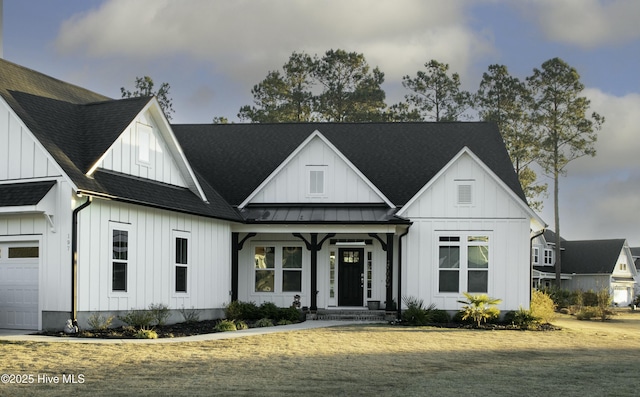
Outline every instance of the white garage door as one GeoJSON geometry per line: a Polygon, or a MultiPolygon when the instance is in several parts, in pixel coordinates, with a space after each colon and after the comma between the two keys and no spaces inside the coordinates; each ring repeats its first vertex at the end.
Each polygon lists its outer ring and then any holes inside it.
{"type": "Polygon", "coordinates": [[[37,242],[26,242],[10,243],[0,242],[0,328],[19,329],[38,329],[38,302],[39,248],[37,242]]]}

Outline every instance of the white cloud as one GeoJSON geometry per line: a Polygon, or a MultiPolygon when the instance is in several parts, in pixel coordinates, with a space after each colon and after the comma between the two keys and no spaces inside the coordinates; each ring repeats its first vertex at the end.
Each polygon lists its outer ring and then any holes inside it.
{"type": "Polygon", "coordinates": [[[449,63],[463,76],[476,55],[492,51],[491,41],[467,28],[463,1],[435,1],[407,0],[391,1],[353,0],[349,1],[327,0],[212,1],[196,0],[179,2],[167,0],[109,0],[98,9],[73,16],[62,24],[55,46],[63,54],[82,54],[95,58],[108,59],[117,58],[159,60],[169,57],[179,56],[212,63],[213,69],[232,78],[252,84],[265,76],[267,71],[280,68],[293,51],[304,51],[310,54],[320,54],[329,49],[339,48],[363,53],[371,66],[379,66],[389,80],[399,81],[402,75],[416,73],[430,58],[449,63]]]}
{"type": "Polygon", "coordinates": [[[595,157],[587,157],[576,160],[574,164],[569,166],[569,173],[574,174],[590,174],[595,175],[613,172],[623,172],[627,170],[640,170],[640,159],[638,155],[640,131],[640,94],[635,93],[619,97],[607,94],[597,89],[585,89],[584,95],[591,100],[590,112],[595,111],[606,118],[600,132],[596,144],[597,153],[595,157]]]}
{"type": "Polygon", "coordinates": [[[621,44],[640,37],[640,26],[637,19],[640,14],[640,2],[631,0],[529,0],[528,2],[518,3],[523,12],[523,16],[533,18],[537,23],[541,31],[548,39],[565,43],[577,45],[584,48],[591,48],[621,44]]]}

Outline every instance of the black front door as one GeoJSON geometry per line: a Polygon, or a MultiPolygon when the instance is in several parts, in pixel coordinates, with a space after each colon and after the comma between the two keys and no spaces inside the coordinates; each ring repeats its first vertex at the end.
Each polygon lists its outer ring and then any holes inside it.
{"type": "Polygon", "coordinates": [[[360,248],[345,248],[339,250],[338,275],[338,306],[363,306],[364,263],[364,249],[360,248]]]}

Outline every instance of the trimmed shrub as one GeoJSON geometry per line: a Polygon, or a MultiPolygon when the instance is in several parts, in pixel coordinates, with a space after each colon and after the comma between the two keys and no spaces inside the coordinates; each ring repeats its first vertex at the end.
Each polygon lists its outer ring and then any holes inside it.
{"type": "Polygon", "coordinates": [[[233,321],[229,320],[222,320],[216,325],[215,329],[220,332],[235,331],[237,330],[236,324],[233,321]]]}
{"type": "Polygon", "coordinates": [[[515,325],[523,329],[528,329],[539,324],[539,318],[533,314],[532,310],[528,310],[521,307],[515,311],[510,311],[505,314],[503,322],[515,325]]]}
{"type": "Polygon", "coordinates": [[[243,321],[241,320],[237,320],[239,321],[235,321],[236,330],[242,330],[247,329],[249,328],[247,324],[243,321]]]}
{"type": "Polygon", "coordinates": [[[133,309],[124,316],[117,316],[121,321],[133,327],[140,329],[150,329],[151,325],[155,318],[153,314],[148,310],[137,310],[133,309]]]}
{"type": "Polygon", "coordinates": [[[577,314],[576,312],[576,318],[579,320],[590,320],[593,318],[598,316],[598,309],[594,307],[586,306],[581,309],[577,314]]]}
{"type": "Polygon", "coordinates": [[[153,330],[147,329],[139,329],[135,334],[135,338],[142,339],[156,339],[158,338],[158,334],[153,330]]]}
{"type": "Polygon", "coordinates": [[[258,306],[253,302],[249,302],[233,301],[227,305],[225,309],[225,318],[232,320],[256,320],[260,318],[258,306]]]}
{"type": "Polygon", "coordinates": [[[274,319],[274,320],[278,319],[279,309],[280,309],[278,306],[271,302],[264,302],[260,305],[259,310],[259,318],[265,318],[274,319]]]}
{"type": "Polygon", "coordinates": [[[292,306],[287,308],[278,308],[278,313],[275,319],[278,321],[285,320],[291,323],[295,323],[300,321],[301,315],[301,311],[297,308],[292,306]]]}
{"type": "Polygon", "coordinates": [[[87,321],[92,330],[104,330],[108,328],[111,324],[115,316],[106,317],[101,314],[97,313],[92,313],[89,317],[87,321]]]}
{"type": "Polygon", "coordinates": [[[255,322],[255,327],[269,327],[274,326],[274,324],[272,320],[268,318],[262,318],[255,322]]]}
{"type": "Polygon", "coordinates": [[[450,315],[446,312],[448,311],[438,309],[434,309],[430,311],[431,322],[433,323],[440,324],[446,324],[450,322],[451,320],[450,315]]]}
{"type": "Polygon", "coordinates": [[[149,310],[154,320],[156,325],[163,326],[170,315],[169,306],[161,303],[157,304],[149,304],[149,310]]]}
{"type": "Polygon", "coordinates": [[[549,295],[542,291],[534,290],[533,289],[530,307],[531,314],[535,317],[539,319],[540,322],[545,323],[549,323],[555,319],[556,315],[556,305],[549,295]]]}
{"type": "MultiPolygon", "coordinates": [[[[413,297],[403,297],[403,302],[408,308],[402,312],[402,319],[406,324],[411,325],[418,325],[416,326],[426,325],[431,322],[428,312],[424,307],[424,300],[413,297]]],[[[435,305],[431,305],[429,309],[433,310],[435,305]]]]}

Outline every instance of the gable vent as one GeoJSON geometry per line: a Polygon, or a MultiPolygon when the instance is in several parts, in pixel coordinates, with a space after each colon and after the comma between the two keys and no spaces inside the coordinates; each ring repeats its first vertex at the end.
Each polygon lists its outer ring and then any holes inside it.
{"type": "Polygon", "coordinates": [[[462,204],[463,205],[468,204],[472,204],[472,186],[469,184],[461,184],[459,185],[458,186],[458,201],[457,199],[458,204],[462,204]]]}

